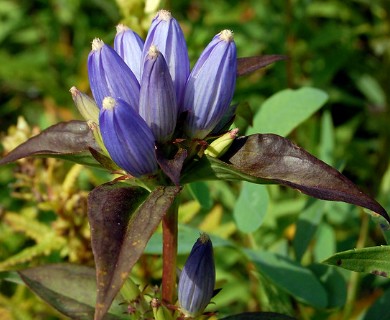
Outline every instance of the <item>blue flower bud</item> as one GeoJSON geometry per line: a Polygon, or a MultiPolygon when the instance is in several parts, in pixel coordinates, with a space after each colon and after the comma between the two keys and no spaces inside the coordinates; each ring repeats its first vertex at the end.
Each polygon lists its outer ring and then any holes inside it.
{"type": "Polygon", "coordinates": [[[151,174],[157,170],[157,163],[155,153],[154,137],[150,129],[142,118],[128,103],[121,99],[115,99],[111,97],[107,97],[103,100],[102,109],[100,110],[99,123],[100,129],[103,141],[112,160],[120,167],[135,177],[139,177],[146,174],[151,174]]]}
{"type": "Polygon", "coordinates": [[[143,40],[139,36],[139,35],[123,24],[119,24],[117,27],[117,33],[114,40],[114,49],[129,67],[137,78],[139,83],[141,79],[141,62],[143,46],[143,40]]]}
{"type": "Polygon", "coordinates": [[[175,89],[177,101],[180,109],[180,107],[184,94],[185,84],[189,74],[190,66],[186,43],[183,33],[177,20],[173,18],[170,12],[165,10],[160,10],[153,20],[146,39],[143,52],[143,61],[147,57],[148,51],[151,45],[155,45],[163,55],[167,63],[169,70],[175,89]]]}
{"type": "Polygon", "coordinates": [[[139,91],[139,84],[134,74],[122,59],[116,52],[116,51],[99,39],[94,39],[92,43],[92,50],[88,58],[88,68],[89,80],[92,93],[99,108],[102,108],[103,99],[109,96],[115,98],[121,98],[138,111],[139,91]]]}
{"type": "Polygon", "coordinates": [[[156,46],[152,45],[145,60],[144,65],[141,83],[139,106],[139,113],[151,129],[157,142],[165,142],[170,139],[175,129],[177,117],[177,108],[176,97],[172,80],[169,72],[168,67],[162,54],[158,51],[156,46]]]}
{"type": "Polygon", "coordinates": [[[233,38],[233,33],[228,30],[224,30],[216,35],[202,53],[196,64],[190,74],[186,86],[184,100],[184,110],[188,111],[187,119],[184,128],[186,134],[191,138],[195,138],[202,139],[208,135],[219,122],[229,107],[234,93],[236,78],[236,47],[233,38]]]}
{"type": "Polygon", "coordinates": [[[180,310],[186,317],[195,317],[201,315],[206,307],[209,303],[214,294],[215,278],[215,268],[213,256],[213,249],[211,241],[207,234],[202,234],[193,247],[180,275],[178,287],[178,299],[180,310]]]}

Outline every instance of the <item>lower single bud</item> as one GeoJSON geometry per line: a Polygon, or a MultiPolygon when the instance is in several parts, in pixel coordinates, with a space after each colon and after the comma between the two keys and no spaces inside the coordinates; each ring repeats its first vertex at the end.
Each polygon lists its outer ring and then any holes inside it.
{"type": "Polygon", "coordinates": [[[204,310],[210,302],[214,294],[215,278],[215,266],[214,262],[212,242],[207,234],[202,234],[195,243],[180,275],[178,287],[178,299],[180,311],[182,312],[185,317],[196,317],[202,314],[204,310]]]}

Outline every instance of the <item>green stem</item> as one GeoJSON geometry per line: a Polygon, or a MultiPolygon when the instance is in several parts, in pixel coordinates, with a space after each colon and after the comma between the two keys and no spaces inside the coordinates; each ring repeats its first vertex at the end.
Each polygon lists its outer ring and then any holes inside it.
{"type": "Polygon", "coordinates": [[[162,300],[166,303],[171,304],[175,304],[176,290],[176,273],[177,249],[178,227],[178,205],[179,201],[175,200],[171,207],[163,218],[162,222],[163,234],[163,256],[162,254],[163,262],[162,289],[162,300]]]}
{"type": "MultiPolygon", "coordinates": [[[[347,292],[347,298],[345,306],[343,312],[343,320],[351,319],[351,316],[354,309],[356,298],[358,293],[360,278],[360,273],[353,272],[350,279],[347,292]]],[[[362,211],[361,217],[362,219],[362,223],[358,240],[357,239],[356,248],[358,249],[364,247],[366,242],[369,229],[369,216],[362,211]]]]}

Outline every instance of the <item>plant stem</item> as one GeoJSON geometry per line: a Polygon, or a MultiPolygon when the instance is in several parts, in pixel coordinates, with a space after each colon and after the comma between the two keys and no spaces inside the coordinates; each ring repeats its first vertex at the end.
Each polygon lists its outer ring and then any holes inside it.
{"type": "MultiPolygon", "coordinates": [[[[355,303],[356,298],[358,293],[360,278],[360,273],[354,271],[351,275],[348,287],[347,294],[347,298],[345,306],[343,312],[343,320],[351,319],[352,313],[354,309],[355,303]]],[[[367,239],[369,228],[369,216],[361,210],[361,216],[362,220],[360,232],[359,237],[356,244],[357,249],[364,247],[367,239]]]]}
{"type": "Polygon", "coordinates": [[[162,222],[163,234],[163,252],[162,256],[163,260],[162,291],[162,300],[166,303],[171,304],[175,304],[176,286],[177,245],[178,231],[178,207],[179,201],[175,200],[172,205],[163,218],[162,222]]]}

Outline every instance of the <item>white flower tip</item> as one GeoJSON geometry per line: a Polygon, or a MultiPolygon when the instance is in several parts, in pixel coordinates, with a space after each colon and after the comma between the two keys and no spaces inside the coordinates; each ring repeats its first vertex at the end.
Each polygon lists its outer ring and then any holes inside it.
{"type": "Polygon", "coordinates": [[[76,97],[80,92],[75,86],[72,86],[69,91],[70,91],[70,92],[72,96],[72,97],[76,97]]]}
{"type": "Polygon", "coordinates": [[[130,30],[130,28],[123,24],[118,24],[116,27],[117,34],[121,33],[122,32],[126,32],[124,31],[130,30]]]}
{"type": "Polygon", "coordinates": [[[95,38],[92,42],[92,51],[97,51],[103,47],[104,46],[104,42],[100,39],[99,38],[95,38]]]}
{"type": "Polygon", "coordinates": [[[171,12],[167,10],[162,9],[157,12],[156,18],[160,20],[166,21],[170,21],[170,20],[172,17],[171,12]]]}
{"type": "Polygon", "coordinates": [[[158,46],[152,45],[151,45],[148,51],[148,56],[149,56],[154,59],[157,58],[158,54],[159,56],[159,51],[157,47],[158,46]]]}
{"type": "Polygon", "coordinates": [[[221,31],[219,35],[219,38],[224,41],[229,42],[233,41],[234,37],[234,35],[233,31],[226,29],[222,31],[221,31]]]}
{"type": "Polygon", "coordinates": [[[112,110],[116,105],[116,100],[112,97],[105,97],[103,100],[102,104],[103,108],[103,109],[108,110],[112,110]]]}

